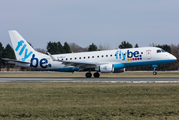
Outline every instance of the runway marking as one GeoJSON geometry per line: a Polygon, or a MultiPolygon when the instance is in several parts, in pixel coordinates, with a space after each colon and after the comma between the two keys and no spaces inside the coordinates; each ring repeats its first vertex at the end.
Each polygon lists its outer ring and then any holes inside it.
{"type": "Polygon", "coordinates": [[[73,83],[75,82],[80,83],[78,82],[85,83],[93,83],[91,82],[96,83],[179,83],[179,78],[0,78],[0,83],[9,82],[16,83],[14,82],[21,83],[19,82],[28,83],[40,83],[45,82],[43,83],[47,82],[45,83],[54,82],[73,82],[73,83]]]}
{"type": "Polygon", "coordinates": [[[12,81],[21,81],[19,80],[28,81],[28,80],[33,81],[41,80],[45,81],[45,79],[48,81],[50,81],[53,80],[51,81],[56,80],[60,80],[58,81],[63,80],[73,80],[71,79],[58,79],[60,78],[56,79],[44,78],[0,78],[0,82],[1,80],[12,81]]]}

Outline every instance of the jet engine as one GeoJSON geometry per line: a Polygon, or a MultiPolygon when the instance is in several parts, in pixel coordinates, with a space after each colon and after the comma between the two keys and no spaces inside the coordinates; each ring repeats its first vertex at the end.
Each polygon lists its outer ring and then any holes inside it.
{"type": "Polygon", "coordinates": [[[114,68],[112,64],[103,64],[105,65],[101,65],[99,69],[101,73],[107,73],[114,72],[114,68]]]}

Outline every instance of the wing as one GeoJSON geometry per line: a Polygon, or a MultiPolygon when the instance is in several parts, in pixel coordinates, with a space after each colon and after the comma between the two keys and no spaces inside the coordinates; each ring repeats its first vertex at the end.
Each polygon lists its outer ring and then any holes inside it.
{"type": "Polygon", "coordinates": [[[56,60],[48,51],[47,53],[51,58],[53,61],[63,62],[61,63],[65,65],[65,67],[72,66],[74,66],[73,70],[74,69],[75,69],[79,67],[80,68],[94,68],[99,66],[103,64],[108,64],[106,63],[89,62],[85,62],[79,61],[81,62],[77,61],[73,61],[61,60],[56,60]]]}
{"type": "Polygon", "coordinates": [[[106,64],[104,63],[98,63],[88,62],[84,62],[70,61],[65,61],[59,60],[59,62],[63,62],[61,63],[65,65],[65,67],[70,66],[74,66],[73,70],[74,69],[75,69],[79,67],[80,68],[94,68],[100,66],[102,64],[106,64]]]}

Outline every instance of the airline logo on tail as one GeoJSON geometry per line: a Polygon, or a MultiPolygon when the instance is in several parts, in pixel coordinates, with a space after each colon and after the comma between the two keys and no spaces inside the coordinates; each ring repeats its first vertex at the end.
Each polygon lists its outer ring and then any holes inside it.
{"type": "Polygon", "coordinates": [[[34,52],[30,51],[28,54],[28,49],[25,47],[27,47],[26,43],[25,45],[23,40],[21,40],[20,42],[19,40],[17,47],[16,46],[15,51],[18,51],[20,49],[19,55],[21,56],[24,52],[24,58],[20,59],[23,61],[25,61],[28,57],[29,59],[29,56],[34,52]],[[20,50],[21,45],[22,47],[20,50]]]}
{"type": "Polygon", "coordinates": [[[23,40],[19,41],[17,47],[16,45],[15,51],[19,51],[19,55],[22,56],[24,52],[24,57],[20,60],[24,61],[32,55],[30,67],[38,68],[36,67],[38,67],[39,64],[41,68],[44,68],[51,67],[51,64],[48,64],[48,60],[45,58],[40,59],[40,60],[39,62],[38,58],[35,58],[35,54],[31,55],[33,54],[31,53],[34,53],[32,51],[28,52],[27,44],[25,44],[25,43],[23,40]],[[21,50],[20,48],[21,46],[21,50]]]}
{"type": "Polygon", "coordinates": [[[132,52],[128,50],[126,51],[128,52],[122,52],[121,50],[119,51],[120,50],[116,51],[115,56],[116,54],[116,59],[122,59],[123,61],[127,58],[128,61],[131,61],[142,60],[142,55],[139,55],[139,51],[132,52]]]}

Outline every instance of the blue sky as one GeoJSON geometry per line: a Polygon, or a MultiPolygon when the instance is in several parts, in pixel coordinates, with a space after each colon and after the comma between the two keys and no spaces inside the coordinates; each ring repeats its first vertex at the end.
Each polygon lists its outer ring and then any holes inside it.
{"type": "Polygon", "coordinates": [[[104,45],[109,45],[110,48],[117,48],[120,43],[125,40],[134,45],[137,43],[141,47],[150,46],[148,45],[153,43],[158,44],[179,44],[179,0],[109,0],[50,0],[32,0],[28,1],[22,0],[0,0],[0,41],[5,47],[7,43],[11,44],[10,39],[8,34],[8,30],[17,30],[26,40],[32,44],[34,48],[46,48],[47,42],[55,42],[59,41],[63,44],[65,42],[71,43],[73,42],[83,47],[86,47],[93,43],[97,45],[103,44],[104,45]]]}

